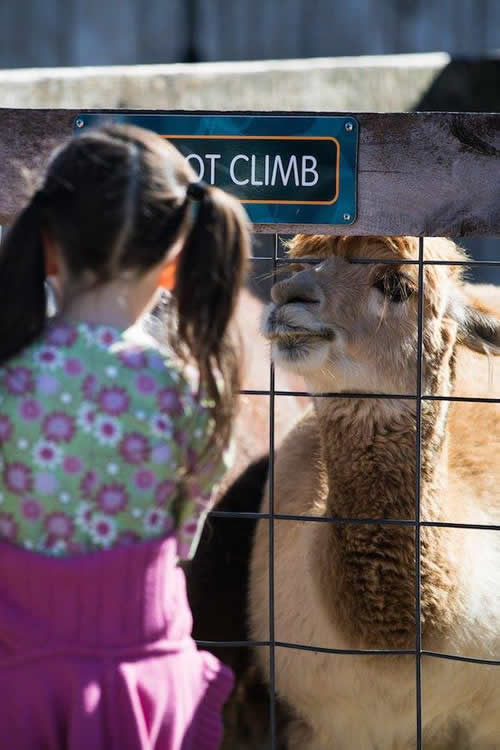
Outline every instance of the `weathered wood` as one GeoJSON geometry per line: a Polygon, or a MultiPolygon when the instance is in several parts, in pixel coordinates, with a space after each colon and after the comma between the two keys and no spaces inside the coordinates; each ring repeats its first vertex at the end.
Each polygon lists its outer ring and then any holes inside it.
{"type": "MultiPolygon", "coordinates": [[[[352,226],[255,225],[255,231],[292,233],[299,231],[351,234],[406,234],[418,236],[491,236],[500,234],[500,114],[413,113],[409,114],[362,114],[357,115],[360,124],[358,198],[358,218],[352,226]]],[[[72,122],[77,112],[72,110],[5,110],[0,110],[0,152],[2,163],[2,190],[0,196],[0,223],[8,223],[22,205],[26,190],[23,169],[41,169],[53,147],[71,134],[72,122]]]]}

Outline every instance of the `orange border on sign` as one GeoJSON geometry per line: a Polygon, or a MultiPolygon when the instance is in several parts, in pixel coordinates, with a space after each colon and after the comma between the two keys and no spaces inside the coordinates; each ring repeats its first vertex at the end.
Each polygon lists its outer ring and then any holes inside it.
{"type": "Polygon", "coordinates": [[[327,136],[269,136],[221,135],[162,135],[162,137],[169,140],[174,139],[186,138],[191,139],[248,140],[308,140],[330,140],[335,143],[337,156],[336,161],[336,192],[332,200],[328,201],[301,201],[279,200],[240,200],[241,203],[256,204],[282,204],[305,205],[331,205],[338,200],[339,190],[340,150],[340,143],[335,137],[327,136]]]}

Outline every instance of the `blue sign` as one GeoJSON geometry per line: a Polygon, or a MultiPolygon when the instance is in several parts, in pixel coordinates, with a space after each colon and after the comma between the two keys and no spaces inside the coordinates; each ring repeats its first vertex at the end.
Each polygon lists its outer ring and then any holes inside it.
{"type": "Polygon", "coordinates": [[[75,131],[112,121],[137,125],[154,131],[170,141],[186,157],[199,179],[222,188],[234,195],[244,204],[251,221],[261,224],[352,224],[356,217],[358,122],[353,116],[314,116],[159,114],[101,114],[83,113],[75,119],[75,131]]]}

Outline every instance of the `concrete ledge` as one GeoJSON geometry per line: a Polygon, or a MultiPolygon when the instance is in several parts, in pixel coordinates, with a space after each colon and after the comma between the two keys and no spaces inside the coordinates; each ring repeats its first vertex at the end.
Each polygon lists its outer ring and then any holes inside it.
{"type": "Polygon", "coordinates": [[[6,108],[133,108],[290,111],[407,111],[414,106],[449,61],[449,56],[444,53],[342,58],[324,58],[295,60],[165,65],[30,69],[0,71],[0,104],[6,108]]]}

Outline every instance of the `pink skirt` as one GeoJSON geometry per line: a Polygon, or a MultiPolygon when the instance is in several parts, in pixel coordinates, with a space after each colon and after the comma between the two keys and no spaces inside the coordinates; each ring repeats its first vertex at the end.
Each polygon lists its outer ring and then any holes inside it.
{"type": "Polygon", "coordinates": [[[218,750],[222,736],[222,708],[232,688],[232,673],[209,653],[198,651],[191,637],[192,620],[186,596],[184,574],[176,564],[176,540],[171,538],[68,558],[53,558],[0,542],[0,746],[22,750],[218,750]]]}

